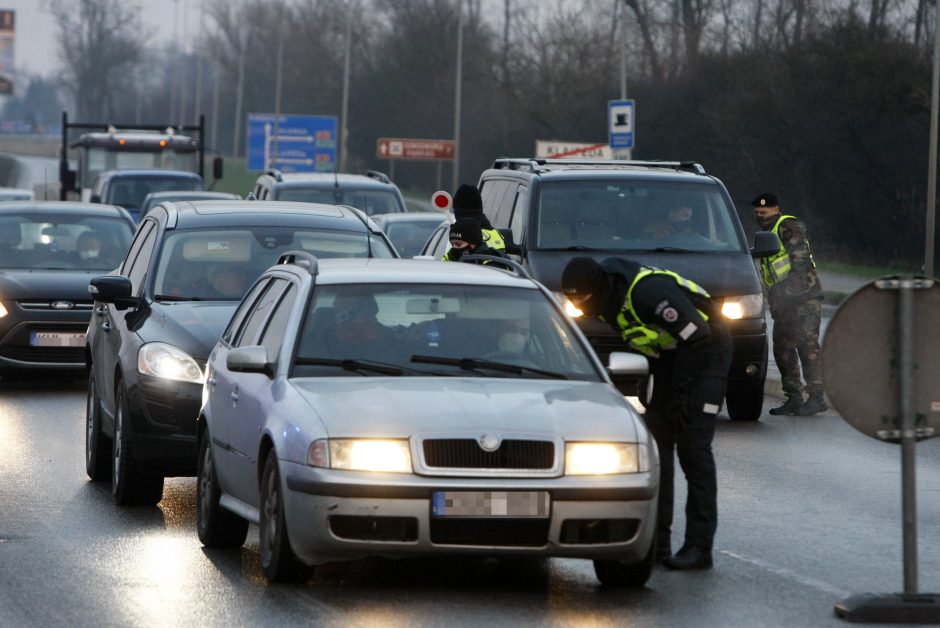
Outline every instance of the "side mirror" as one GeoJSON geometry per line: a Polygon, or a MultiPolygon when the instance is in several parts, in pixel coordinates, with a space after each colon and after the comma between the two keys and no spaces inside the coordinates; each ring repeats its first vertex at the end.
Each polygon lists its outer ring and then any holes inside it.
{"type": "Polygon", "coordinates": [[[780,249],[781,244],[777,235],[770,231],[758,231],[755,234],[754,245],[751,251],[752,257],[757,258],[765,257],[776,254],[780,249]]]}
{"type": "Polygon", "coordinates": [[[518,255],[522,255],[522,247],[514,242],[512,231],[508,228],[499,228],[497,230],[504,240],[505,246],[505,250],[507,254],[518,255]]]}
{"type": "Polygon", "coordinates": [[[119,309],[124,309],[137,304],[137,300],[132,295],[132,285],[130,279],[124,276],[118,275],[106,275],[92,278],[89,285],[88,290],[95,301],[114,304],[119,309]]]}
{"type": "Polygon", "coordinates": [[[270,377],[273,373],[273,369],[268,360],[266,348],[262,346],[246,346],[233,349],[228,354],[226,358],[226,366],[231,372],[258,373],[264,374],[270,377]]]}
{"type": "Polygon", "coordinates": [[[92,194],[90,198],[90,202],[93,203],[101,203],[102,201],[101,196],[97,194],[92,194]]]}
{"type": "Polygon", "coordinates": [[[223,158],[220,156],[216,156],[212,162],[212,169],[213,179],[217,180],[223,178],[223,158]]]}
{"type": "Polygon", "coordinates": [[[648,359],[644,356],[636,353],[624,352],[612,352],[609,357],[608,370],[611,374],[622,375],[644,375],[648,374],[649,368],[648,359]]]}

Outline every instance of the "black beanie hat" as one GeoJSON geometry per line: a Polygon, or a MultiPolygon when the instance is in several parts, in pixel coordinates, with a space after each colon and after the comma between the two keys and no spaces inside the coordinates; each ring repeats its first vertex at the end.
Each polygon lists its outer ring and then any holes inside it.
{"type": "Polygon", "coordinates": [[[453,202],[454,213],[457,218],[476,216],[482,214],[482,199],[479,191],[475,186],[468,184],[462,184],[457,190],[453,197],[453,202]]]}
{"type": "Polygon", "coordinates": [[[450,226],[449,235],[449,240],[462,240],[475,245],[479,245],[483,243],[482,231],[479,223],[471,218],[459,218],[450,226]]]}
{"type": "Polygon", "coordinates": [[[606,276],[599,263],[593,257],[573,257],[563,270],[562,279],[562,286],[564,294],[570,298],[575,299],[582,298],[591,294],[598,295],[603,292],[607,285],[606,276]]]}

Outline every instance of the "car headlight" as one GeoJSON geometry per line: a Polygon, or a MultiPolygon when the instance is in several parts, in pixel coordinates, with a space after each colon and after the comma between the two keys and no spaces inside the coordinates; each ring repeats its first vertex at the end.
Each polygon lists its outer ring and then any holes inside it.
{"type": "Polygon", "coordinates": [[[649,470],[649,458],[646,444],[639,443],[566,443],[566,458],[565,475],[601,475],[645,472],[649,470]]]}
{"type": "Polygon", "coordinates": [[[2,318],[8,315],[8,311],[5,306],[1,303],[0,304],[0,318],[2,318]]]}
{"type": "Polygon", "coordinates": [[[763,316],[763,294],[758,293],[739,296],[730,296],[725,298],[722,307],[722,313],[726,318],[735,320],[743,318],[757,318],[763,316]]]}
{"type": "Polygon", "coordinates": [[[337,469],[379,472],[409,473],[413,471],[408,440],[354,439],[321,439],[312,443],[308,451],[307,463],[312,466],[337,469]]]}
{"type": "Polygon", "coordinates": [[[556,292],[554,294],[556,298],[561,305],[568,316],[575,318],[583,317],[583,312],[575,306],[571,300],[562,293],[556,292]]]}
{"type": "Polygon", "coordinates": [[[138,352],[138,373],[168,380],[201,384],[205,382],[202,370],[193,358],[181,350],[169,344],[156,342],[143,345],[138,352]]]}

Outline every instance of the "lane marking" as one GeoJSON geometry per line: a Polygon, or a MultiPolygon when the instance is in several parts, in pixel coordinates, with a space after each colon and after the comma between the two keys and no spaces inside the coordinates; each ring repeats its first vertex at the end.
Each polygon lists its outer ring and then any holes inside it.
{"type": "Polygon", "coordinates": [[[826,582],[804,575],[802,575],[785,568],[775,566],[770,563],[757,559],[747,557],[725,550],[720,550],[719,553],[752,565],[769,572],[782,577],[796,582],[842,598],[849,597],[852,593],[839,588],[826,582]]]}

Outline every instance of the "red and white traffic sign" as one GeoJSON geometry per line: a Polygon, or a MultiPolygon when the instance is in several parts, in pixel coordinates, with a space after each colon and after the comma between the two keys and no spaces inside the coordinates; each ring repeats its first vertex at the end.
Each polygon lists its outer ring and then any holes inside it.
{"type": "Polygon", "coordinates": [[[536,140],[535,158],[579,158],[612,159],[613,155],[609,145],[601,143],[577,142],[546,140],[536,140]]]}
{"type": "Polygon", "coordinates": [[[439,211],[450,211],[452,208],[452,196],[447,192],[442,190],[434,193],[431,198],[432,206],[439,211]]]}
{"type": "Polygon", "coordinates": [[[454,160],[456,148],[454,140],[417,139],[378,138],[377,143],[377,157],[381,159],[424,160],[454,160]]]}

